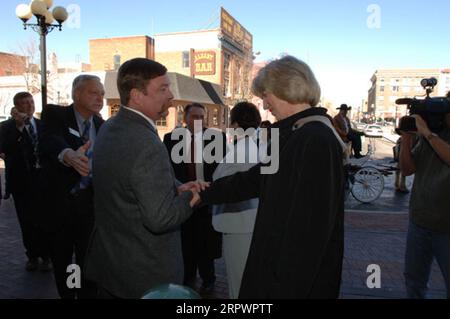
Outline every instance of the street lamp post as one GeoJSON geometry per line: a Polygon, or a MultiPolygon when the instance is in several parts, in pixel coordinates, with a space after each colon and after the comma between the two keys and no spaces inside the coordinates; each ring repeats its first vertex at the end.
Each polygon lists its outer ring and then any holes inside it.
{"type": "Polygon", "coordinates": [[[40,35],[40,60],[41,68],[40,72],[41,76],[41,86],[42,108],[47,104],[47,76],[46,53],[46,37],[53,29],[58,28],[61,32],[62,28],[62,23],[68,18],[68,14],[65,8],[59,6],[54,8],[51,13],[49,10],[53,4],[53,0],[33,0],[29,5],[25,4],[21,4],[16,7],[16,16],[23,21],[23,25],[25,30],[30,27],[40,35]],[[34,14],[37,23],[27,23],[29,19],[31,19],[34,14]],[[56,20],[58,24],[51,24],[56,20]]]}

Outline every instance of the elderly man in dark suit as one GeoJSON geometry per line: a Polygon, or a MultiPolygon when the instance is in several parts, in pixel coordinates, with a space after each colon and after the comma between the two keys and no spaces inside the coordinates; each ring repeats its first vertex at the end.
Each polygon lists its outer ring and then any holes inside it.
{"type": "Polygon", "coordinates": [[[41,134],[41,122],[33,116],[35,109],[33,97],[29,92],[19,92],[14,97],[14,107],[11,112],[12,118],[6,121],[2,124],[1,135],[1,151],[4,155],[8,168],[8,182],[14,201],[19,222],[21,227],[23,242],[28,260],[26,267],[26,271],[33,271],[37,269],[39,265],[39,256],[42,260],[41,270],[51,270],[51,266],[49,256],[49,248],[45,239],[45,235],[40,227],[41,209],[41,203],[39,194],[41,167],[39,163],[38,150],[38,139],[41,134]]]}
{"type": "MultiPolygon", "coordinates": [[[[209,292],[213,289],[216,277],[215,274],[214,259],[222,257],[222,237],[221,233],[215,231],[212,225],[212,215],[210,206],[205,206],[196,209],[194,213],[181,227],[184,267],[184,284],[188,286],[194,287],[197,273],[197,269],[203,282],[201,289],[205,292],[209,292]]],[[[172,160],[172,165],[174,169],[176,178],[180,181],[184,183],[197,180],[202,180],[208,182],[212,182],[212,175],[220,162],[206,163],[203,159],[194,162],[192,147],[195,141],[202,141],[205,147],[212,141],[205,139],[204,133],[206,129],[204,126],[206,111],[204,105],[197,103],[193,103],[186,106],[184,112],[184,120],[189,135],[192,135],[190,151],[191,159],[189,163],[184,162],[176,163],[172,160]],[[194,132],[194,126],[196,120],[199,124],[199,132],[194,132]],[[197,134],[202,135],[198,138],[193,138],[197,134]]],[[[171,154],[173,148],[179,141],[171,135],[174,132],[164,135],[164,143],[168,149],[168,153],[171,154]]],[[[226,135],[222,133],[222,141],[218,141],[222,146],[222,159],[226,152],[226,135]]]]}
{"type": "Polygon", "coordinates": [[[79,75],[73,82],[72,92],[73,104],[68,107],[46,106],[42,113],[43,130],[41,142],[41,156],[47,183],[43,186],[46,190],[45,199],[48,204],[46,219],[47,230],[52,236],[52,257],[56,282],[59,294],[63,298],[89,298],[95,295],[95,289],[85,278],[81,271],[81,287],[68,288],[67,279],[71,274],[67,269],[69,265],[73,264],[72,260],[74,253],[76,258],[76,264],[82,269],[88,244],[94,223],[92,174],[91,170],[93,149],[99,129],[103,121],[97,114],[103,107],[104,88],[99,78],[95,75],[79,75]]]}
{"type": "Polygon", "coordinates": [[[181,186],[175,178],[168,154],[157,133],[155,122],[162,117],[167,115],[173,96],[169,88],[170,82],[164,66],[154,61],[142,58],[136,58],[126,62],[119,68],[117,83],[122,105],[117,115],[106,122],[102,128],[98,137],[94,153],[95,227],[87,257],[86,271],[89,278],[97,283],[99,289],[98,298],[140,298],[147,290],[162,284],[181,284],[183,277],[183,265],[179,227],[192,213],[191,207],[199,198],[197,190],[190,191],[189,187],[194,184],[181,186]]]}

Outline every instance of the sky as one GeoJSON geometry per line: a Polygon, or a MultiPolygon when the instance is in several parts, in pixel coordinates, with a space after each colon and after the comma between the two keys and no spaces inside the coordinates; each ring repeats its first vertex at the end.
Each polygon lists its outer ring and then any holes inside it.
{"type": "MultiPolygon", "coordinates": [[[[191,0],[168,0],[164,1],[142,0],[114,1],[108,0],[54,0],[54,6],[66,6],[71,16],[61,32],[54,30],[47,38],[47,51],[56,53],[60,62],[89,61],[89,39],[98,38],[137,35],[152,35],[162,33],[214,28],[219,26],[219,12],[221,5],[253,35],[253,50],[260,53],[255,61],[273,59],[286,52],[308,62],[322,86],[323,97],[337,104],[346,103],[357,106],[367,96],[371,77],[377,69],[394,68],[450,68],[450,1],[446,0],[318,0],[311,1],[299,0],[262,0],[254,1],[232,0],[191,0]]],[[[37,43],[38,35],[29,29],[24,31],[19,19],[15,17],[15,8],[22,0],[5,0],[0,15],[0,51],[20,53],[19,45],[34,39],[37,43]]]]}

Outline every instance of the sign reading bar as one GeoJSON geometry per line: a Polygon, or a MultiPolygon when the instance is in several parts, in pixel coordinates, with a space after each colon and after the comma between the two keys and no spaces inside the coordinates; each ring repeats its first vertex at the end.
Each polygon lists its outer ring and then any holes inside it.
{"type": "Polygon", "coordinates": [[[194,70],[194,75],[215,75],[216,71],[216,53],[213,51],[195,51],[194,54],[193,58],[194,62],[193,64],[194,70]]]}
{"type": "Polygon", "coordinates": [[[222,32],[231,38],[231,39],[240,44],[246,49],[252,49],[252,35],[224,9],[221,7],[221,28],[222,32]]]}

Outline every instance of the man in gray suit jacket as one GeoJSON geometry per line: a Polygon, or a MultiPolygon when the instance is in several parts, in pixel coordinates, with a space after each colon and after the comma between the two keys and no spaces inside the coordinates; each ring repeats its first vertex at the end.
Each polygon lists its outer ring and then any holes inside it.
{"type": "Polygon", "coordinates": [[[99,285],[99,298],[140,298],[147,290],[159,285],[171,283],[181,284],[183,280],[183,262],[179,227],[192,213],[192,207],[199,199],[195,182],[180,186],[175,178],[168,154],[157,133],[155,122],[162,117],[167,115],[173,96],[169,88],[170,82],[164,66],[154,61],[142,58],[137,58],[125,62],[119,69],[117,82],[122,105],[117,115],[106,122],[98,134],[94,151],[93,170],[95,213],[95,226],[87,256],[85,275],[99,285]]]}

